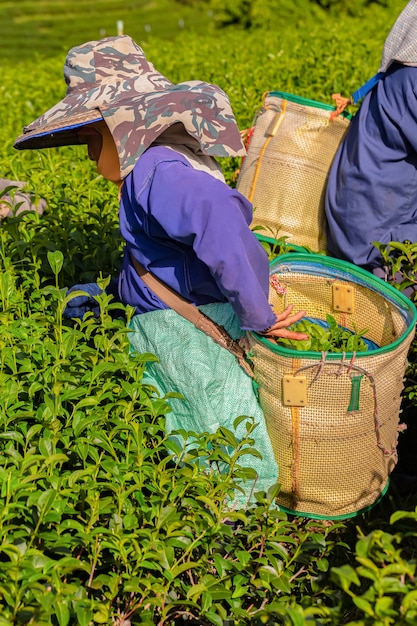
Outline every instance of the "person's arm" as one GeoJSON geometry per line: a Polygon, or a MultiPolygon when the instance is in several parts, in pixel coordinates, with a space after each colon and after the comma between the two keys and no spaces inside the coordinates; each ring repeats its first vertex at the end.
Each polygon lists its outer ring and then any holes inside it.
{"type": "Polygon", "coordinates": [[[209,269],[219,289],[231,304],[238,318],[242,329],[262,331],[275,325],[276,317],[268,301],[269,285],[269,265],[266,253],[249,227],[252,209],[251,205],[240,193],[206,173],[191,168],[178,161],[160,163],[155,170],[149,197],[150,214],[172,239],[192,246],[196,255],[209,269]]]}

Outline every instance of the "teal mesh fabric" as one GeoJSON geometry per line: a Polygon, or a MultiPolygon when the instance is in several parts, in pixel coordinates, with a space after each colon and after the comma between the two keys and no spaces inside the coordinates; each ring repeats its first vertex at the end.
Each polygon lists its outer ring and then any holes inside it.
{"type": "MultiPolygon", "coordinates": [[[[144,382],[154,385],[161,395],[174,391],[183,395],[185,399],[168,399],[173,411],[165,416],[168,433],[178,429],[199,432],[214,432],[220,425],[229,428],[239,439],[246,434],[245,421],[234,432],[233,421],[240,415],[253,416],[257,425],[253,435],[255,442],[254,446],[262,455],[262,460],[250,455],[241,457],[241,466],[254,468],[258,475],[255,486],[251,480],[241,485],[246,495],[236,494],[235,508],[243,508],[252,502],[251,492],[265,490],[278,481],[278,469],[266,427],[264,416],[255,396],[251,378],[243,371],[232,354],[218,345],[204,333],[196,329],[193,324],[170,309],[135,315],[129,327],[136,332],[130,334],[131,348],[140,353],[148,352],[156,355],[161,362],[148,364],[144,382]]],[[[237,320],[229,304],[211,304],[200,307],[203,312],[225,328],[235,340],[246,334],[240,330],[237,320]]]]}

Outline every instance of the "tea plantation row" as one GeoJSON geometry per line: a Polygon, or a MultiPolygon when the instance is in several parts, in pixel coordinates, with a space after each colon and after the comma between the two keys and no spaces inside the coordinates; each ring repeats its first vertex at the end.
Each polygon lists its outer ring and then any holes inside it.
{"type": "MultiPolygon", "coordinates": [[[[0,223],[0,532],[0,626],[31,624],[45,625],[216,624],[357,625],[409,625],[417,622],[415,494],[401,495],[394,487],[372,512],[348,522],[329,523],[292,518],[270,506],[276,490],[257,494],[257,504],[246,511],[225,512],[222,502],[243,479],[254,479],[239,466],[239,451],[250,441],[253,425],[248,417],[248,441],[238,442],[228,430],[199,437],[185,454],[164,432],[164,416],[169,409],[169,398],[158,398],[142,380],[144,367],[152,355],[129,356],[125,320],[110,315],[112,303],[103,295],[100,319],[89,317],[74,325],[62,320],[67,288],[77,282],[104,281],[120,267],[122,244],[118,229],[116,191],[96,173],[81,147],[18,153],[11,145],[24,126],[64,96],[63,54],[21,59],[16,48],[13,63],[2,60],[0,111],[0,176],[28,182],[29,189],[48,200],[47,212],[6,219],[0,223]],[[196,459],[205,456],[230,468],[227,474],[198,474],[196,459]]],[[[350,93],[377,70],[385,37],[404,2],[393,0],[385,6],[371,4],[358,16],[310,10],[300,1],[292,21],[285,10],[268,29],[225,29],[205,36],[184,32],[172,42],[148,36],[145,47],[148,58],[174,82],[198,78],[221,85],[228,92],[241,129],[249,126],[266,90],[278,89],[330,103],[332,92],[350,93]]],[[[415,411],[415,346],[411,352],[406,402],[408,411],[415,411]]],[[[239,160],[229,159],[222,163],[230,185],[239,160]]],[[[409,262],[414,269],[415,250],[410,246],[409,262]]]]}

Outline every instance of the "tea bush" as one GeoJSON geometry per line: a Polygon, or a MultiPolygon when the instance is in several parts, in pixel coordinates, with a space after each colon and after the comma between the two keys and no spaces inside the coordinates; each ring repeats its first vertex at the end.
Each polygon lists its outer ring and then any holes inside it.
{"type": "MultiPolygon", "coordinates": [[[[250,470],[243,470],[238,463],[242,454],[251,454],[253,421],[247,417],[247,437],[239,443],[231,432],[221,428],[214,434],[181,433],[188,445],[186,451],[164,433],[164,421],[171,397],[158,398],[154,389],[141,383],[144,366],[156,356],[129,354],[125,319],[109,315],[113,306],[108,296],[100,296],[101,317],[87,316],[77,324],[63,321],[62,312],[71,295],[58,285],[65,258],[60,250],[45,253],[50,270],[46,281],[42,276],[42,262],[28,258],[13,262],[11,256],[22,240],[32,219],[35,223],[43,218],[29,215],[9,220],[2,239],[4,271],[0,279],[1,322],[0,391],[1,406],[0,459],[1,492],[0,521],[2,541],[0,551],[0,624],[170,624],[188,616],[202,619],[202,623],[222,624],[227,618],[262,620],[266,615],[285,615],[295,601],[290,581],[297,578],[299,589],[311,594],[310,579],[327,570],[335,527],[316,523],[293,523],[271,505],[277,487],[272,485],[268,494],[256,493],[257,503],[246,511],[225,508],[224,504],[244,480],[254,480],[250,470]],[[199,459],[211,470],[202,472],[199,459]],[[215,470],[219,462],[228,470],[215,470]],[[237,525],[235,531],[227,522],[237,525]]],[[[306,606],[306,615],[322,612],[314,607],[306,606]]],[[[129,319],[129,306],[123,311],[129,319]]]]}
{"type": "MultiPolygon", "coordinates": [[[[300,3],[295,3],[288,0],[199,0],[208,3],[214,14],[215,25],[220,27],[231,26],[237,26],[244,29],[257,28],[274,28],[279,20],[291,20],[293,25],[298,21],[307,18],[310,23],[314,19],[325,20],[327,12],[335,12],[339,18],[341,14],[358,17],[363,16],[365,9],[375,2],[387,7],[385,0],[310,0],[300,3]]],[[[198,5],[198,0],[194,3],[198,5]]]]}
{"type": "Polygon", "coordinates": [[[357,330],[354,325],[354,332],[340,326],[332,315],[326,314],[326,321],[319,322],[305,318],[293,325],[290,329],[305,333],[310,337],[305,340],[298,340],[277,338],[277,343],[293,350],[324,352],[359,352],[368,350],[368,344],[361,338],[366,334],[367,329],[357,330]]]}
{"type": "MultiPolygon", "coordinates": [[[[235,416],[247,424],[247,437],[241,441],[224,428],[213,434],[182,433],[189,445],[184,449],[164,431],[164,417],[170,409],[170,396],[161,397],[141,379],[145,366],[155,355],[130,354],[126,321],[133,311],[116,307],[106,295],[99,298],[102,316],[71,323],[61,318],[71,284],[99,280],[103,286],[119,269],[123,247],[118,228],[116,195],[112,186],[97,175],[82,146],[18,153],[11,145],[21,129],[65,94],[62,73],[64,54],[19,61],[17,52],[13,66],[2,62],[0,149],[1,177],[27,181],[29,189],[48,200],[44,216],[29,213],[0,222],[0,364],[0,626],[29,624],[63,626],[158,624],[273,625],[408,625],[416,623],[417,593],[415,582],[417,501],[413,491],[406,497],[393,485],[384,500],[371,511],[351,521],[334,523],[293,518],[272,506],[277,487],[272,485],[268,493],[255,492],[255,503],[244,510],[225,507],[244,481],[254,481],[254,475],[239,464],[243,454],[251,454],[253,422],[249,416],[235,416]]],[[[265,91],[276,89],[331,103],[332,92],[351,93],[377,70],[384,38],[405,1],[393,0],[385,7],[379,4],[364,6],[359,17],[314,8],[314,15],[302,1],[293,19],[277,19],[273,27],[242,31],[233,27],[203,36],[185,32],[173,41],[147,38],[146,55],[174,82],[197,77],[220,85],[228,92],[241,129],[249,128],[265,91]]],[[[404,271],[403,288],[415,283],[415,244],[382,248],[392,272],[404,271]]],[[[411,432],[416,403],[416,343],[410,355],[403,403],[411,432]]],[[[233,185],[238,159],[224,159],[226,180],[233,185]]],[[[285,239],[277,247],[264,243],[271,256],[286,249],[285,239]]]]}

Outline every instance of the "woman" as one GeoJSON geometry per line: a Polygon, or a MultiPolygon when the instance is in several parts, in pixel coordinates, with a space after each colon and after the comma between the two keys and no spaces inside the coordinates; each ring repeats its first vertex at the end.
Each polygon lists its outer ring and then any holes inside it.
{"type": "MultiPolygon", "coordinates": [[[[242,338],[245,330],[261,331],[269,337],[307,338],[287,328],[302,317],[304,313],[291,314],[291,307],[276,317],[268,302],[269,265],[266,254],[249,227],[253,210],[250,203],[238,192],[227,186],[214,156],[235,156],[245,154],[241,137],[227,97],[219,87],[198,81],[174,85],[157,71],[129,36],[118,36],[90,42],[69,51],[64,70],[68,90],[64,99],[27,127],[14,144],[18,149],[51,147],[80,143],[87,144],[89,157],[97,163],[98,172],[118,186],[120,197],[120,228],[126,243],[122,268],[117,283],[117,295],[122,302],[135,307],[137,314],[132,321],[131,347],[139,352],[150,352],[158,355],[159,363],[148,364],[146,377],[163,395],[174,390],[185,397],[170,400],[172,411],[167,417],[168,432],[181,428],[198,432],[213,431],[220,425],[233,429],[233,420],[240,415],[253,416],[258,424],[254,437],[263,460],[242,461],[258,470],[257,489],[266,489],[278,479],[278,471],[262,413],[252,389],[252,381],[239,366],[233,355],[168,307],[145,283],[134,266],[138,264],[227,329],[234,339],[242,338]]],[[[238,503],[241,507],[247,503],[253,485],[245,485],[245,493],[238,503]]],[[[238,436],[246,434],[243,423],[236,432],[238,436]]]]}
{"type": "Polygon", "coordinates": [[[417,81],[417,0],[411,0],[397,19],[386,40],[378,73],[360,90],[352,96],[355,103],[366,94],[335,157],[330,171],[325,202],[327,221],[327,248],[330,255],[347,260],[373,272],[381,277],[386,277],[380,253],[373,243],[402,242],[406,240],[417,243],[417,81]]]}

